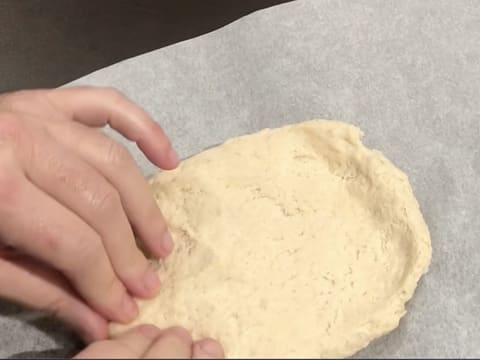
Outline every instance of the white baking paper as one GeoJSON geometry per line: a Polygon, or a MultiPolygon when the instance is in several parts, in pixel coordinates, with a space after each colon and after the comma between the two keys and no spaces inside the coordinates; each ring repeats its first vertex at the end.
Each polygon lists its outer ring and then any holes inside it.
{"type": "MultiPolygon", "coordinates": [[[[409,176],[432,235],[433,257],[430,272],[422,279],[398,329],[373,343],[356,356],[365,357],[480,357],[480,9],[480,1],[423,0],[385,1],[364,0],[306,1],[292,2],[255,13],[212,33],[131,59],[93,73],[74,83],[117,87],[148,110],[164,128],[183,158],[231,137],[270,127],[316,118],[338,119],[358,125],[365,133],[365,143],[380,150],[409,176]]],[[[70,349],[73,344],[62,328],[56,332],[50,322],[5,305],[0,317],[0,356],[57,348],[70,349]]],[[[146,175],[156,171],[131,144],[127,144],[146,175]]]]}

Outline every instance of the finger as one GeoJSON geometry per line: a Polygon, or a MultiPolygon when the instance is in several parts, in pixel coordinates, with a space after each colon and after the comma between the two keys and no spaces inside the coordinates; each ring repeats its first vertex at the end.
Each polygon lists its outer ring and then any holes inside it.
{"type": "Polygon", "coordinates": [[[221,345],[216,341],[210,338],[206,338],[196,342],[193,344],[192,353],[192,359],[222,359],[225,357],[223,349],[221,345]]]}
{"type": "Polygon", "coordinates": [[[179,327],[173,327],[162,332],[162,334],[150,347],[144,354],[144,358],[168,359],[179,358],[185,359],[191,357],[192,338],[188,331],[179,327]]]}
{"type": "Polygon", "coordinates": [[[156,272],[150,267],[149,263],[137,246],[134,235],[123,207],[120,194],[107,180],[83,159],[56,142],[48,133],[40,131],[32,131],[30,143],[17,150],[20,155],[25,153],[29,155],[21,157],[22,165],[29,179],[38,187],[82,219],[99,235],[115,272],[122,281],[133,294],[140,297],[150,297],[156,294],[160,285],[156,272]]]}
{"type": "Polygon", "coordinates": [[[108,319],[114,320],[124,323],[133,319],[137,313],[136,305],[114,273],[107,255],[99,237],[88,225],[69,210],[28,181],[18,163],[11,147],[0,143],[0,220],[0,233],[3,239],[8,240],[10,245],[48,264],[63,273],[72,283],[74,287],[93,308],[108,319]]]}
{"type": "Polygon", "coordinates": [[[19,303],[27,307],[44,311],[54,315],[74,328],[86,342],[103,339],[107,337],[107,324],[105,320],[76,296],[68,286],[64,278],[58,273],[31,259],[17,257],[13,259],[0,258],[0,297],[19,303]]]}
{"type": "Polygon", "coordinates": [[[75,152],[106,178],[119,192],[123,207],[138,236],[142,243],[154,256],[163,258],[170,254],[173,248],[173,243],[162,214],[155,201],[147,182],[128,151],[121,145],[103,134],[76,123],[64,122],[50,125],[50,131],[54,137],[66,147],[75,152]]]}
{"type": "Polygon", "coordinates": [[[161,330],[151,325],[140,325],[110,340],[103,341],[92,344],[74,357],[75,358],[140,358],[147,349],[151,346],[153,342],[160,334],[161,330]]]}
{"type": "Polygon", "coordinates": [[[166,169],[174,169],[178,164],[178,157],[169,140],[159,125],[142,109],[118,91],[112,88],[76,87],[78,88],[64,88],[52,90],[47,93],[48,98],[69,117],[76,121],[92,127],[102,127],[108,124],[128,139],[134,141],[150,160],[159,167],[166,169]]]}

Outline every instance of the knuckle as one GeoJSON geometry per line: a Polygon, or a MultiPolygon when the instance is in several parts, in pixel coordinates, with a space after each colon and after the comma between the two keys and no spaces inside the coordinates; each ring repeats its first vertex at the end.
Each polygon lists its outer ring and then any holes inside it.
{"type": "Polygon", "coordinates": [[[10,110],[12,109],[12,104],[14,104],[19,98],[24,96],[24,90],[20,91],[17,91],[4,94],[0,94],[0,106],[3,108],[10,110]]]}
{"type": "Polygon", "coordinates": [[[119,90],[117,88],[111,87],[102,87],[100,90],[107,96],[115,100],[117,100],[119,101],[125,98],[124,94],[119,90]]]}
{"type": "MultiPolygon", "coordinates": [[[[29,225],[29,229],[32,236],[45,251],[46,253],[59,255],[59,267],[62,268],[63,260],[67,258],[66,253],[69,250],[68,247],[69,242],[65,241],[62,235],[62,228],[56,224],[44,218],[32,218],[29,225]]],[[[69,241],[74,241],[73,238],[69,241]]]]}
{"type": "Polygon", "coordinates": [[[11,170],[11,168],[15,163],[15,153],[13,148],[9,144],[0,142],[0,166],[6,170],[11,170]]]}
{"type": "Polygon", "coordinates": [[[113,297],[117,295],[118,295],[122,288],[120,285],[118,278],[115,276],[113,272],[111,272],[111,275],[107,276],[105,280],[105,282],[102,287],[104,289],[104,293],[107,294],[111,294],[109,295],[113,297]]]}
{"type": "Polygon", "coordinates": [[[25,127],[21,120],[16,116],[12,114],[2,113],[4,114],[0,114],[0,139],[6,141],[12,142],[17,144],[25,131],[25,127]]]}
{"type": "Polygon", "coordinates": [[[105,156],[105,160],[108,166],[116,168],[123,168],[131,161],[130,154],[126,148],[122,145],[118,143],[113,140],[108,139],[105,146],[106,147],[105,156]]]}
{"type": "Polygon", "coordinates": [[[35,236],[41,244],[44,249],[50,253],[61,253],[61,250],[64,248],[63,241],[50,230],[47,226],[42,226],[34,225],[34,227],[37,226],[37,228],[35,232],[35,236]]]}
{"type": "Polygon", "coordinates": [[[37,100],[37,95],[41,92],[37,90],[20,90],[3,95],[0,99],[0,105],[1,107],[11,111],[16,111],[23,110],[29,107],[29,102],[31,106],[32,100],[37,100]]]}
{"type": "Polygon", "coordinates": [[[0,146],[2,145],[9,144],[16,153],[22,159],[29,159],[35,146],[36,140],[36,136],[45,130],[40,126],[36,127],[36,126],[27,122],[24,117],[9,113],[0,113],[0,146]]]}
{"type": "Polygon", "coordinates": [[[10,268],[9,263],[0,256],[0,287],[4,289],[5,289],[7,284],[10,284],[11,279],[9,275],[8,275],[11,269],[10,268]]]}
{"type": "Polygon", "coordinates": [[[57,295],[52,298],[48,300],[43,304],[41,305],[39,310],[42,310],[55,317],[60,317],[63,312],[69,307],[70,303],[70,302],[67,298],[60,295],[57,295]]]}
{"type": "Polygon", "coordinates": [[[121,270],[123,274],[132,278],[144,273],[147,268],[149,264],[144,254],[141,252],[136,244],[135,239],[132,238],[125,246],[126,250],[125,255],[126,253],[125,264],[128,264],[128,266],[121,270]]]}
{"type": "Polygon", "coordinates": [[[78,236],[71,238],[73,242],[71,251],[73,256],[65,256],[65,259],[68,259],[63,266],[63,269],[74,282],[82,281],[84,275],[92,273],[101,263],[104,258],[104,251],[101,245],[101,240],[99,236],[89,229],[78,236]]]}
{"type": "Polygon", "coordinates": [[[21,183],[18,174],[18,169],[15,156],[13,149],[9,146],[4,144],[0,144],[0,206],[2,206],[14,203],[15,198],[18,194],[20,189],[21,183]]]}
{"type": "Polygon", "coordinates": [[[92,198],[92,204],[93,208],[100,212],[108,214],[110,216],[113,214],[117,214],[118,210],[122,208],[122,205],[120,195],[113,187],[105,187],[107,188],[97,192],[92,198]]]}

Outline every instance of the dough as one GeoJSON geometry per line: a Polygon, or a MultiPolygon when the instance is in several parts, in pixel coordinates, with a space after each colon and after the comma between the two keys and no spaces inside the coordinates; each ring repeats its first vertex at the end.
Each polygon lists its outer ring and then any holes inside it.
{"type": "MultiPolygon", "coordinates": [[[[135,323],[153,323],[161,328],[179,324],[193,331],[194,338],[209,336],[218,339],[224,346],[228,357],[346,357],[366,346],[372,340],[394,329],[405,312],[405,302],[411,298],[419,278],[427,271],[431,255],[430,236],[406,176],[394,166],[379,152],[365,148],[360,140],[362,133],[356,128],[342,122],[315,120],[276,129],[266,129],[255,134],[235,138],[186,160],[176,170],[160,173],[150,181],[156,199],[168,222],[177,248],[158,270],[164,287],[156,300],[140,302],[141,313],[135,323]]],[[[113,325],[112,332],[122,331],[125,327],[113,325]]]]}

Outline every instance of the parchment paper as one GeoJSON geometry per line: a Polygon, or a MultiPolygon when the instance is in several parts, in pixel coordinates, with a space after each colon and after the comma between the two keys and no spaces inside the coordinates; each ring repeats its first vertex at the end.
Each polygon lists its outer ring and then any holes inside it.
{"type": "MultiPolygon", "coordinates": [[[[480,173],[480,1],[368,1],[296,1],[253,14],[213,33],[125,61],[80,79],[75,84],[107,85],[117,87],[147,109],[163,126],[181,155],[185,157],[231,137],[269,127],[316,118],[340,119],[359,126],[365,131],[367,144],[380,150],[408,174],[431,232],[433,244],[433,259],[430,271],[421,281],[399,328],[359,353],[359,357],[480,357],[480,173]]],[[[70,349],[73,344],[63,328],[57,329],[36,315],[3,306],[0,319],[0,356],[56,348],[70,349]]],[[[154,170],[132,145],[127,144],[147,175],[154,170]]]]}

